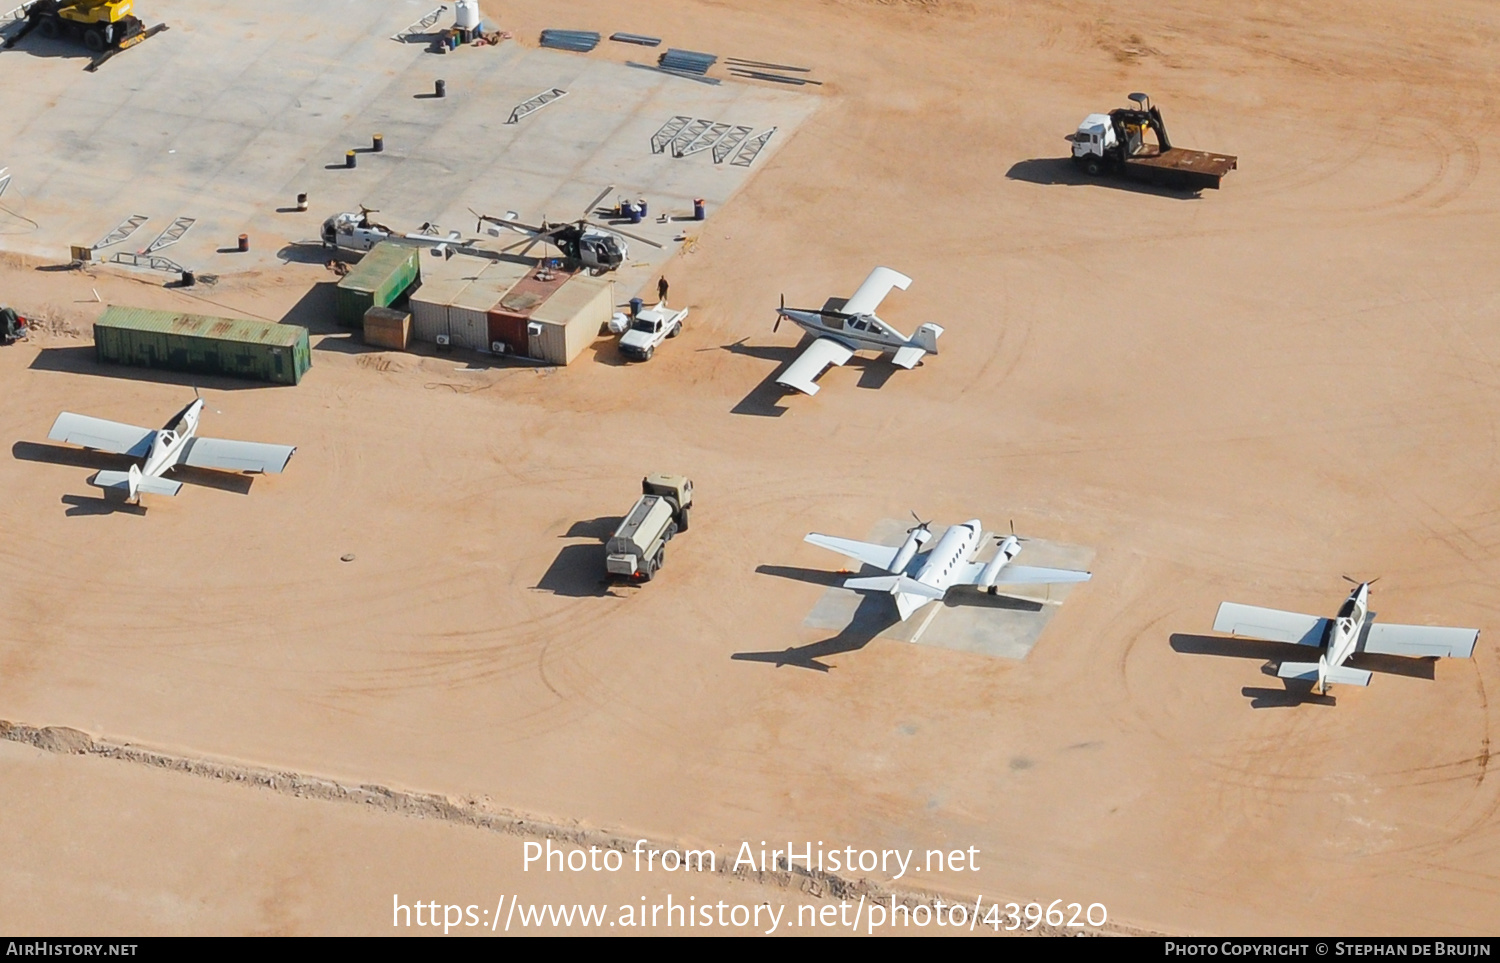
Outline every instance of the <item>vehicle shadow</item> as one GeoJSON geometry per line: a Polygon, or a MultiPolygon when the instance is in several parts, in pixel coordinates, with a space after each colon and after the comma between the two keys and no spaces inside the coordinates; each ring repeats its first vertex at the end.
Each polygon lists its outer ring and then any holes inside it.
{"type": "Polygon", "coordinates": [[[246,379],[237,379],[202,373],[186,372],[98,362],[96,349],[90,345],[79,346],[41,348],[37,356],[29,366],[31,370],[61,372],[123,379],[226,391],[278,387],[272,383],[246,379]]]}
{"type": "Polygon", "coordinates": [[[1012,165],[1006,174],[1007,179],[1042,185],[1083,186],[1087,185],[1181,200],[1201,200],[1201,190],[1176,189],[1132,180],[1122,175],[1091,176],[1081,169],[1069,158],[1059,158],[1037,158],[1020,161],[1012,165]]]}
{"type": "Polygon", "coordinates": [[[613,589],[605,569],[606,549],[603,542],[564,545],[533,589],[567,597],[621,597],[613,589]]]}
{"type": "Polygon", "coordinates": [[[623,516],[602,516],[591,519],[575,521],[566,533],[559,537],[566,538],[591,538],[596,539],[602,543],[608,540],[618,528],[623,520],[623,516]]]}

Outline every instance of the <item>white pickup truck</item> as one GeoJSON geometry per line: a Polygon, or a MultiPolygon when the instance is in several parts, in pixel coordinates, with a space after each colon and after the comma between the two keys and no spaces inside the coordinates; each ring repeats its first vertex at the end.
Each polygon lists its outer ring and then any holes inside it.
{"type": "Polygon", "coordinates": [[[656,348],[664,339],[675,337],[681,332],[683,323],[688,314],[687,307],[674,312],[659,302],[655,307],[644,309],[638,313],[620,339],[619,351],[629,359],[641,361],[650,360],[656,348]]]}

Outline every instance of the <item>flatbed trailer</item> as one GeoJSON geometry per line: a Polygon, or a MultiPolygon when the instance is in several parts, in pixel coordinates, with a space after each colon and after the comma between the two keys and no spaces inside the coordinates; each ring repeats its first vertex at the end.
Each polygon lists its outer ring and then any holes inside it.
{"type": "Polygon", "coordinates": [[[1138,154],[1125,159],[1122,166],[1126,176],[1158,185],[1186,190],[1219,189],[1222,178],[1237,167],[1237,156],[1174,147],[1156,154],[1138,154]]]}

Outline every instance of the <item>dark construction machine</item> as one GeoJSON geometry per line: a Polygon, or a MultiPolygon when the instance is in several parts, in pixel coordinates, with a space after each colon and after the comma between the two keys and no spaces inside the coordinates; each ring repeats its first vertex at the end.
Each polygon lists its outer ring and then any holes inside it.
{"type": "Polygon", "coordinates": [[[1090,114],[1068,138],[1072,143],[1072,159],[1092,176],[1113,173],[1175,189],[1187,190],[1218,189],[1222,178],[1237,167],[1236,156],[1173,147],[1160,111],[1144,93],[1130,93],[1129,98],[1136,107],[1115,109],[1107,114],[1090,114]],[[1154,135],[1155,144],[1147,135],[1154,135]]]}

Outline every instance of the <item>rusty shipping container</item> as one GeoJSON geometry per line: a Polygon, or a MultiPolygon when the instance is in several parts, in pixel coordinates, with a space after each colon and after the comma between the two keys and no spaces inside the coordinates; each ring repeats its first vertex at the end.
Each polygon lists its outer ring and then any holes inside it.
{"type": "Polygon", "coordinates": [[[420,246],[388,240],[375,245],[338,285],[336,295],[336,320],[341,326],[362,327],[365,312],[372,306],[385,307],[397,302],[420,278],[420,246]]]}
{"type": "Polygon", "coordinates": [[[411,313],[387,307],[375,306],[366,311],[363,322],[363,339],[369,345],[405,351],[409,344],[411,329],[411,313]]]}
{"type": "Polygon", "coordinates": [[[307,329],[300,326],[111,305],[93,326],[97,358],[103,362],[260,380],[295,385],[312,364],[307,329]]]}

